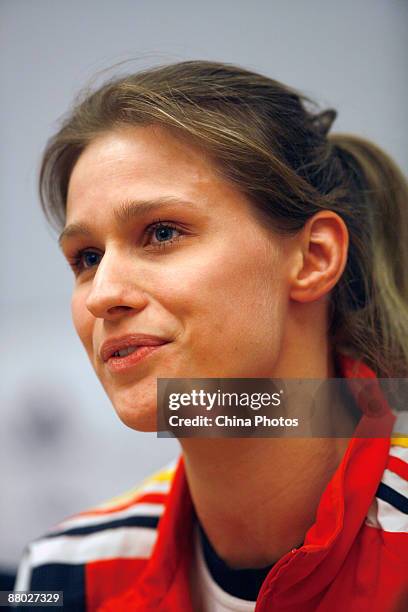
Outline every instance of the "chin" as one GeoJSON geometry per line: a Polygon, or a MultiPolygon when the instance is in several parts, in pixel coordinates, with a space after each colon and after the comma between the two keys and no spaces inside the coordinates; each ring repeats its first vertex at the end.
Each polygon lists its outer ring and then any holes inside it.
{"type": "Polygon", "coordinates": [[[143,432],[157,432],[157,420],[156,415],[157,413],[156,402],[152,405],[138,405],[137,401],[130,406],[124,406],[119,403],[113,404],[116,412],[121,421],[128,427],[135,430],[143,432]]]}
{"type": "Polygon", "coordinates": [[[157,431],[157,382],[155,377],[147,377],[141,380],[128,380],[120,385],[111,381],[108,382],[100,378],[101,383],[113,406],[117,415],[125,426],[138,431],[144,431],[148,432],[157,431]]]}

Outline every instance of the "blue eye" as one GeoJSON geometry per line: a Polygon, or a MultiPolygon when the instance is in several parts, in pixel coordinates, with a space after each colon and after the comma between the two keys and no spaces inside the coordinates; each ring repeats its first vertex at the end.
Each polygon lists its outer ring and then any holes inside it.
{"type": "Polygon", "coordinates": [[[97,253],[90,251],[86,251],[82,253],[82,257],[84,265],[85,268],[89,268],[94,266],[95,265],[100,262],[99,261],[100,255],[97,253]]]}
{"type": "Polygon", "coordinates": [[[162,225],[162,226],[157,227],[154,232],[154,237],[158,240],[156,241],[162,242],[170,240],[173,238],[173,234],[175,230],[169,226],[162,225]]]}
{"type": "Polygon", "coordinates": [[[69,261],[70,265],[76,274],[78,274],[84,270],[88,270],[96,265],[98,265],[101,259],[101,254],[94,251],[87,250],[83,250],[77,252],[72,259],[69,261]]]}
{"type": "Polygon", "coordinates": [[[180,236],[182,232],[175,227],[168,223],[162,222],[157,222],[151,226],[148,230],[149,240],[151,248],[152,246],[160,247],[175,242],[180,236]]]}

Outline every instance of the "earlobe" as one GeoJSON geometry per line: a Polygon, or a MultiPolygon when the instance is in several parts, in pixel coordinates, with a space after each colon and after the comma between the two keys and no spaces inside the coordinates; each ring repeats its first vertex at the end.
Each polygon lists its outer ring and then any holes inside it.
{"type": "Polygon", "coordinates": [[[339,215],[331,211],[324,210],[315,214],[312,218],[308,220],[298,237],[298,246],[300,258],[298,259],[301,263],[297,268],[291,285],[290,298],[301,303],[312,302],[328,294],[338,281],[343,273],[347,261],[348,241],[348,231],[346,225],[339,215]]]}

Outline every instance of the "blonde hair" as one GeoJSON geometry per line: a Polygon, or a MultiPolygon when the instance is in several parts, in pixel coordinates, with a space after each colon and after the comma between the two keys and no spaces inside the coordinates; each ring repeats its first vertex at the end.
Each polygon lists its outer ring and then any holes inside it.
{"type": "Polygon", "coordinates": [[[210,153],[223,176],[249,197],[259,215],[260,220],[278,231],[294,233],[301,229],[308,218],[323,208],[333,210],[344,219],[350,233],[350,244],[346,269],[331,295],[331,336],[334,348],[364,361],[381,377],[405,377],[408,369],[408,188],[406,180],[392,159],[373,143],[353,135],[335,134],[326,136],[337,113],[331,109],[320,113],[310,100],[294,90],[274,80],[238,67],[215,62],[188,61],[151,69],[109,81],[95,91],[86,91],[76,103],[58,132],[48,142],[43,158],[40,175],[40,195],[43,208],[49,221],[60,226],[64,224],[67,192],[71,172],[82,151],[95,137],[118,126],[159,124],[188,138],[210,153]]]}

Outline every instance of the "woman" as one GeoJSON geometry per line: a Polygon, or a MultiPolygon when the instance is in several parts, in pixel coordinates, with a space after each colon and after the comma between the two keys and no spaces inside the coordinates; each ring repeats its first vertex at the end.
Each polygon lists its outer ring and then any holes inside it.
{"type": "MultiPolygon", "coordinates": [[[[113,80],[80,101],[45,150],[40,179],[42,201],[47,216],[62,228],[59,243],[75,274],[72,308],[74,324],[95,370],[121,420],[131,428],[150,432],[156,428],[156,382],[158,378],[293,378],[304,379],[406,377],[408,360],[407,185],[394,163],[374,145],[354,136],[327,136],[336,112],[317,113],[312,104],[298,93],[271,79],[229,65],[197,61],[176,64],[113,80]]],[[[407,459],[406,438],[392,434],[395,417],[380,415],[381,437],[181,439],[182,460],[125,497],[67,520],[28,548],[16,582],[19,589],[63,590],[66,610],[286,610],[394,610],[407,577],[406,497],[407,459]]],[[[353,428],[362,424],[367,402],[351,409],[342,399],[337,408],[353,428]]]]}

